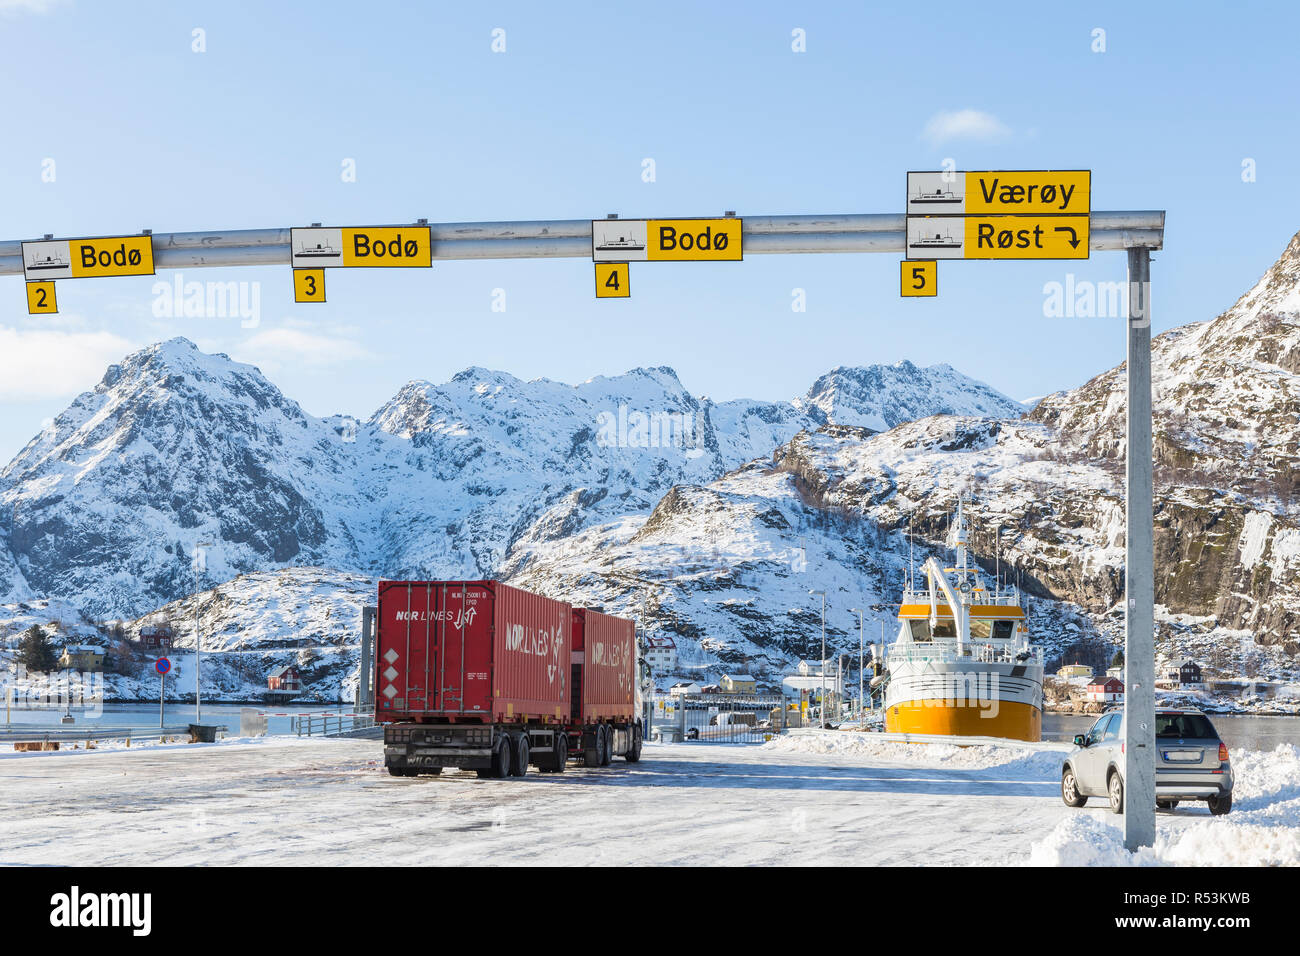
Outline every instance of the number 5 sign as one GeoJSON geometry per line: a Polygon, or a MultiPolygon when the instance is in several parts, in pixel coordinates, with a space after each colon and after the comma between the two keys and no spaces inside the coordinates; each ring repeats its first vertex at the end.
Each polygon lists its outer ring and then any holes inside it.
{"type": "Polygon", "coordinates": [[[937,262],[933,260],[904,260],[901,264],[901,296],[907,297],[937,296],[937,262]]]}

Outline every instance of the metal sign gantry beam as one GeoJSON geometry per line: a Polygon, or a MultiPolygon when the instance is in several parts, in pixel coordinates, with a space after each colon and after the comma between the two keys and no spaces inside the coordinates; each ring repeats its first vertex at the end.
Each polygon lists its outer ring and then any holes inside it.
{"type": "MultiPolygon", "coordinates": [[[[907,216],[900,214],[834,214],[830,215],[743,216],[744,250],[746,254],[905,253],[907,216]]],[[[395,223],[388,226],[428,225],[431,231],[433,260],[540,258],[592,258],[592,219],[497,222],[439,223],[395,223]]],[[[290,265],[290,228],[160,233],[151,234],[155,265],[158,269],[290,265]]],[[[1156,249],[1163,247],[1164,211],[1091,212],[1090,250],[1113,251],[1142,247],[1156,249]]],[[[0,241],[0,275],[23,275],[21,240],[0,241]]]]}

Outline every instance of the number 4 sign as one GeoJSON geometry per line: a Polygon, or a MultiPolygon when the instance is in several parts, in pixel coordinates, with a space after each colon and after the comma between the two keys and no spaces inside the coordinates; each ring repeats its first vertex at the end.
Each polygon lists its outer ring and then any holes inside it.
{"type": "Polygon", "coordinates": [[[904,260],[901,264],[901,296],[907,297],[937,296],[937,262],[933,260],[904,260]]]}
{"type": "Polygon", "coordinates": [[[614,297],[630,297],[629,265],[625,262],[611,263],[596,262],[595,267],[596,293],[597,298],[614,297]]]}

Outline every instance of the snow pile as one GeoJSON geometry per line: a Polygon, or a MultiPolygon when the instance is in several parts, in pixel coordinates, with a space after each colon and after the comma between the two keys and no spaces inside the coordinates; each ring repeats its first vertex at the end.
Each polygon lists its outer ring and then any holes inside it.
{"type": "Polygon", "coordinates": [[[876,758],[904,762],[918,762],[938,767],[967,769],[1014,768],[1018,771],[1050,779],[1056,779],[1061,763],[1060,753],[1008,746],[984,745],[962,746],[947,744],[915,744],[877,739],[873,735],[853,733],[826,733],[822,734],[788,734],[776,737],[762,746],[765,750],[787,753],[816,754],[838,754],[876,758]]]}
{"type": "Polygon", "coordinates": [[[1226,866],[1300,866],[1300,748],[1284,743],[1271,752],[1236,750],[1232,752],[1235,779],[1234,810],[1227,817],[1198,819],[1183,826],[1171,826],[1179,817],[1162,814],[1157,817],[1158,830],[1155,845],[1132,855],[1124,850],[1121,817],[1072,812],[1045,838],[1032,846],[1027,866],[1135,866],[1174,865],[1226,866]]]}

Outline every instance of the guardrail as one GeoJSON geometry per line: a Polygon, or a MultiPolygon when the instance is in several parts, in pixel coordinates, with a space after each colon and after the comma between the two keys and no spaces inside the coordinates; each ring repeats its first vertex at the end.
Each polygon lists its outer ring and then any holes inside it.
{"type": "MultiPolygon", "coordinates": [[[[339,736],[376,728],[374,714],[334,713],[307,713],[305,714],[288,715],[291,719],[291,731],[298,736],[339,736]]],[[[283,715],[266,715],[270,716],[285,716],[283,715]]]]}

